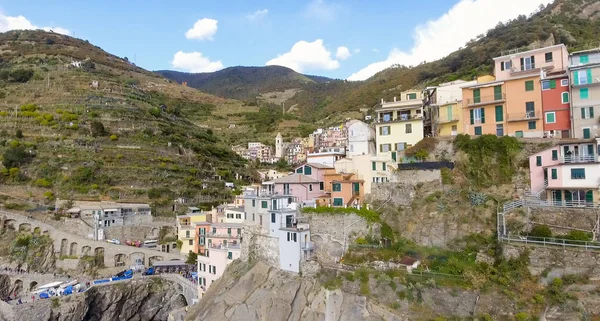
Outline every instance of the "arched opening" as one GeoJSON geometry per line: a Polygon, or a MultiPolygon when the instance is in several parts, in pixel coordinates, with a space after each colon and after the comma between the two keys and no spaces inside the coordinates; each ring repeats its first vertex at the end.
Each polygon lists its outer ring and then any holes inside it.
{"type": "Polygon", "coordinates": [[[129,255],[129,260],[130,264],[135,265],[145,265],[145,254],[141,252],[134,252],[129,255]]]}
{"type": "Polygon", "coordinates": [[[157,228],[152,228],[150,235],[147,237],[151,239],[158,238],[159,234],[159,229],[157,228]]]}
{"type": "Polygon", "coordinates": [[[77,256],[77,252],[78,244],[76,242],[72,242],[70,245],[69,255],[72,256],[77,256]]]}
{"type": "Polygon", "coordinates": [[[29,231],[27,232],[31,231],[31,224],[27,223],[23,223],[19,224],[19,231],[29,231]]]}
{"type": "Polygon", "coordinates": [[[33,229],[33,233],[39,235],[43,232],[42,231],[40,227],[36,227],[33,229]]]}
{"type": "Polygon", "coordinates": [[[63,239],[61,240],[60,255],[63,256],[68,255],[68,241],[67,239],[63,239]]]}
{"type": "Polygon", "coordinates": [[[331,257],[336,257],[338,258],[342,256],[343,251],[343,247],[341,243],[337,242],[334,241],[334,242],[329,243],[327,247],[327,254],[331,257]]]}
{"type": "Polygon", "coordinates": [[[102,247],[97,247],[99,248],[95,248],[94,253],[95,259],[95,263],[96,267],[104,267],[104,253],[105,249],[102,247]]]}
{"type": "Polygon", "coordinates": [[[3,228],[13,229],[13,230],[15,229],[15,225],[16,221],[12,219],[5,219],[3,224],[3,228]]]}
{"type": "Polygon", "coordinates": [[[32,281],[29,286],[29,291],[33,291],[33,289],[39,284],[35,281],[32,281]]]}
{"type": "Polygon", "coordinates": [[[178,300],[184,304],[186,307],[188,304],[187,300],[183,294],[178,294],[177,296],[177,300],[178,300]]]}
{"type": "Polygon", "coordinates": [[[14,283],[9,295],[12,297],[15,297],[19,295],[23,292],[23,284],[22,280],[18,279],[17,279],[14,283]]]}
{"type": "Polygon", "coordinates": [[[81,255],[88,256],[91,254],[91,247],[89,246],[83,246],[81,251],[81,255]]]}
{"type": "Polygon", "coordinates": [[[161,256],[150,256],[148,262],[149,266],[153,266],[154,262],[161,261],[162,261],[165,259],[161,256]]]}
{"type": "Polygon", "coordinates": [[[127,256],[124,254],[116,254],[114,258],[115,266],[115,267],[124,266],[126,265],[126,260],[127,256]]]}

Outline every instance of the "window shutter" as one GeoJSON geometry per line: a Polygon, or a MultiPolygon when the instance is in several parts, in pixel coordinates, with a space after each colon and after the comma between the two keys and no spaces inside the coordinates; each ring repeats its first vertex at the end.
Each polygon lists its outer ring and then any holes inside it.
{"type": "Polygon", "coordinates": [[[581,118],[583,119],[587,118],[585,116],[585,108],[581,108],[581,118]]]}
{"type": "Polygon", "coordinates": [[[579,85],[579,73],[578,71],[574,71],[574,83],[575,85],[579,85]]]}
{"type": "Polygon", "coordinates": [[[500,122],[503,121],[503,110],[502,106],[496,106],[495,108],[495,112],[496,122],[500,122]]]}
{"type": "Polygon", "coordinates": [[[552,160],[558,160],[558,151],[556,150],[552,150],[552,160]]]}
{"type": "Polygon", "coordinates": [[[592,106],[593,107],[589,107],[589,112],[590,118],[593,118],[594,116],[594,107],[592,106]]]}
{"type": "Polygon", "coordinates": [[[379,127],[379,135],[382,135],[382,128],[384,127],[379,127]]]}
{"type": "Polygon", "coordinates": [[[590,84],[592,83],[592,71],[591,69],[587,69],[586,71],[587,75],[587,83],[590,84]]]}
{"type": "Polygon", "coordinates": [[[521,71],[522,70],[524,69],[524,58],[520,58],[521,71]]]}
{"type": "Polygon", "coordinates": [[[483,108],[481,108],[481,122],[482,124],[485,123],[485,109],[483,108]]]}
{"type": "Polygon", "coordinates": [[[556,80],[552,79],[554,80],[550,80],[550,87],[551,89],[555,89],[556,87],[556,80]]]}
{"type": "Polygon", "coordinates": [[[531,56],[530,59],[531,57],[531,62],[535,69],[535,56],[531,56]]]}
{"type": "Polygon", "coordinates": [[[502,61],[500,65],[501,67],[501,71],[504,71],[505,69],[505,63],[503,62],[502,61]]]}
{"type": "Polygon", "coordinates": [[[470,124],[473,125],[474,123],[474,111],[472,108],[470,111],[470,124]]]}

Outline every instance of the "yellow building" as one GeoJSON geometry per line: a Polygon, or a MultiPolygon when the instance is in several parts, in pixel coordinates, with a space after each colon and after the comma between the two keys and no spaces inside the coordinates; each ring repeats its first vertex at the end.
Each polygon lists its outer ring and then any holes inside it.
{"type": "Polygon", "coordinates": [[[504,136],[506,132],[506,91],[504,81],[496,81],[494,76],[485,75],[477,78],[477,84],[463,87],[463,104],[464,133],[477,136],[486,134],[490,134],[500,136],[504,136]]]}
{"type": "Polygon", "coordinates": [[[381,103],[374,109],[377,115],[376,122],[376,141],[377,155],[395,157],[395,151],[401,151],[423,139],[424,135],[423,120],[422,91],[410,90],[401,93],[399,101],[396,96],[392,102],[386,102],[382,99],[381,103]]]}
{"type": "Polygon", "coordinates": [[[190,207],[189,212],[184,215],[177,216],[177,222],[178,238],[181,242],[181,246],[180,251],[181,254],[187,254],[194,251],[195,229],[196,223],[206,222],[207,218],[205,213],[194,207],[190,207]]]}
{"type": "Polygon", "coordinates": [[[437,124],[438,124],[437,128],[440,136],[454,136],[463,133],[463,124],[461,115],[462,111],[462,104],[458,102],[454,102],[452,103],[446,104],[439,107],[439,111],[437,124]]]}

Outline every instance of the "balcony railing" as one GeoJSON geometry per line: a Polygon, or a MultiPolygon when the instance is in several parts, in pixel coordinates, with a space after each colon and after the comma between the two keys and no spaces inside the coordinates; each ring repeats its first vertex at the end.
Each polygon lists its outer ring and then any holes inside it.
{"type": "Polygon", "coordinates": [[[578,82],[580,83],[576,84],[575,83],[575,79],[572,79],[573,86],[579,88],[579,87],[590,86],[596,86],[600,84],[600,78],[596,77],[591,77],[593,78],[589,81],[587,81],[587,78],[585,83],[578,82]]]}
{"type": "Polygon", "coordinates": [[[281,228],[284,229],[291,229],[299,231],[308,230],[309,230],[310,225],[309,227],[308,219],[306,218],[300,217],[296,217],[292,222],[288,222],[284,221],[281,222],[281,228]]]}
{"type": "MultiPolygon", "coordinates": [[[[585,63],[581,63],[578,61],[577,63],[573,64],[572,61],[573,58],[571,58],[569,67],[577,67],[584,66],[590,64],[599,64],[600,62],[600,56],[598,55],[594,55],[596,56],[589,56],[588,60],[589,61],[585,63]]],[[[578,58],[577,60],[579,60],[578,58]]]]}
{"type": "Polygon", "coordinates": [[[513,73],[527,71],[531,71],[536,70],[536,69],[541,67],[541,65],[537,65],[534,63],[528,63],[530,64],[526,64],[519,66],[514,66],[511,68],[511,72],[513,73]]]}
{"type": "Polygon", "coordinates": [[[302,250],[310,250],[314,249],[314,243],[312,242],[302,242],[301,245],[302,250]]]}
{"type": "Polygon", "coordinates": [[[459,121],[459,117],[458,114],[454,114],[450,115],[446,115],[438,117],[437,123],[447,123],[459,121]]]}
{"type": "Polygon", "coordinates": [[[542,114],[538,111],[526,111],[528,112],[518,113],[509,113],[507,116],[507,121],[512,122],[517,121],[521,121],[536,120],[540,118],[542,114]]]}
{"type": "Polygon", "coordinates": [[[423,118],[422,114],[419,114],[415,115],[399,115],[396,117],[391,117],[387,118],[381,117],[377,119],[378,124],[379,123],[395,122],[399,122],[406,121],[421,119],[423,118]]]}
{"type": "Polygon", "coordinates": [[[600,157],[595,155],[576,155],[572,156],[563,156],[559,157],[559,163],[581,163],[592,162],[596,162],[600,161],[600,157]]]}
{"type": "Polygon", "coordinates": [[[209,249],[214,250],[222,250],[239,249],[241,248],[241,244],[237,243],[235,244],[212,244],[208,246],[209,249]]]}
{"type": "Polygon", "coordinates": [[[475,97],[466,99],[467,103],[467,106],[471,107],[481,105],[490,104],[504,101],[505,99],[505,93],[499,93],[494,95],[475,97]]]}
{"type": "Polygon", "coordinates": [[[232,232],[231,234],[224,232],[220,232],[212,233],[214,232],[210,232],[206,234],[208,237],[227,238],[238,239],[242,236],[240,235],[234,235],[232,232]]]}

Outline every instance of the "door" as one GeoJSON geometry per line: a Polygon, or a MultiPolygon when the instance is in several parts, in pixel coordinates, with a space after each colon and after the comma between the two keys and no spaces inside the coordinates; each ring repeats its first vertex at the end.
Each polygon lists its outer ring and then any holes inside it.
{"type": "Polygon", "coordinates": [[[476,103],[480,103],[481,101],[480,93],[480,89],[474,89],[473,92],[473,102],[476,103]]]}
{"type": "Polygon", "coordinates": [[[452,115],[452,106],[448,106],[447,109],[447,119],[448,121],[452,121],[453,120],[452,115]]]}
{"type": "Polygon", "coordinates": [[[577,191],[572,191],[572,202],[575,204],[582,204],[585,200],[585,192],[581,190],[575,190],[577,191]]]}
{"type": "Polygon", "coordinates": [[[451,134],[452,136],[456,136],[458,134],[457,131],[457,125],[452,125],[451,130],[451,134]]]}
{"type": "Polygon", "coordinates": [[[499,136],[504,136],[503,128],[503,124],[499,124],[497,125],[496,126],[496,135],[499,136]]]}
{"type": "Polygon", "coordinates": [[[546,167],[544,170],[544,180],[547,181],[548,179],[548,170],[546,167]]]}
{"type": "Polygon", "coordinates": [[[585,195],[585,199],[587,204],[590,205],[593,203],[593,191],[589,190],[591,191],[587,191],[585,195]]]}
{"type": "Polygon", "coordinates": [[[552,199],[556,205],[562,203],[562,191],[560,190],[555,190],[553,191],[552,192],[552,199]]]}
{"type": "Polygon", "coordinates": [[[358,182],[354,182],[352,183],[353,187],[353,190],[354,194],[358,195],[360,191],[360,186],[358,182]]]}

